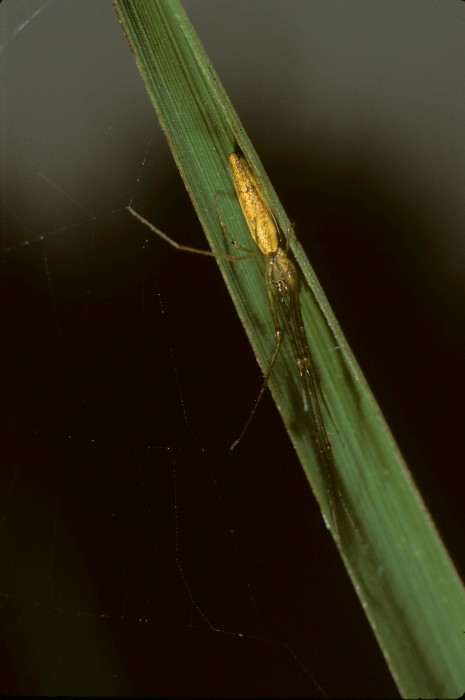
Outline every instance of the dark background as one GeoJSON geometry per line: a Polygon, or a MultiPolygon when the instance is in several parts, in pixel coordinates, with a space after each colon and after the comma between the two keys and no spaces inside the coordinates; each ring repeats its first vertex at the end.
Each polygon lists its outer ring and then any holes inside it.
{"type": "MultiPolygon", "coordinates": [[[[397,692],[270,398],[266,397],[246,438],[232,459],[226,451],[246,419],[260,385],[260,373],[213,261],[177,253],[153,238],[124,211],[130,201],[176,239],[203,248],[203,237],[109,2],[41,2],[2,2],[0,16],[2,180],[1,361],[2,365],[0,527],[0,692],[13,693],[387,697],[397,692]]],[[[463,574],[463,469],[462,440],[464,255],[464,8],[461,2],[196,2],[185,6],[287,210],[451,554],[463,574]]]]}

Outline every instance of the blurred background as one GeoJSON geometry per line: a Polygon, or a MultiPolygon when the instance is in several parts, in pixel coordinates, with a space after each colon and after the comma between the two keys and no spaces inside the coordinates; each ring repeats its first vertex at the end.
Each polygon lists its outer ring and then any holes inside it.
{"type": "MultiPolygon", "coordinates": [[[[0,503],[0,692],[32,694],[217,695],[380,697],[396,695],[395,687],[271,400],[266,396],[245,439],[232,459],[227,449],[244,424],[260,386],[260,372],[213,261],[177,253],[151,236],[124,210],[128,203],[150,214],[154,224],[185,244],[204,248],[204,239],[110,2],[38,0],[7,0],[0,5],[1,262],[2,368],[0,503]]],[[[463,575],[463,371],[465,120],[465,8],[462,2],[383,3],[368,1],[183,0],[186,9],[267,170],[451,554],[463,575]]]]}

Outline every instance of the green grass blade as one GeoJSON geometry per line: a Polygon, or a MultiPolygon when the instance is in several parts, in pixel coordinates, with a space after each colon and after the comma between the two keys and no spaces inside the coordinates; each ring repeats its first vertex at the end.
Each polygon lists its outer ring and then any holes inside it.
{"type": "MultiPolygon", "coordinates": [[[[401,694],[407,697],[455,697],[465,692],[465,597],[463,587],[409,475],[398,450],[298,241],[291,246],[302,273],[301,298],[303,316],[328,411],[326,421],[334,452],[339,488],[343,496],[338,504],[339,550],[401,694]]],[[[219,224],[218,207],[228,229],[241,244],[251,248],[250,237],[233,189],[226,158],[237,142],[257,174],[282,229],[286,232],[289,222],[238,119],[178,0],[114,0],[115,6],[180,172],[213,251],[220,255],[232,252],[219,224]]],[[[326,520],[330,521],[326,476],[321,472],[290,346],[285,342],[269,386],[326,520]]],[[[234,264],[219,259],[218,264],[261,367],[265,371],[274,345],[274,332],[264,280],[263,262],[260,257],[234,264]]]]}

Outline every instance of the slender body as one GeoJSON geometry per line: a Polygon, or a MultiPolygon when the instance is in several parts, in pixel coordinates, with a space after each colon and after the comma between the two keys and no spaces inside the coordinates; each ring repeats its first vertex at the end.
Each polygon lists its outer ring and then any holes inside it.
{"type": "Polygon", "coordinates": [[[300,307],[297,269],[288,256],[287,248],[280,245],[279,228],[260,190],[259,184],[242,155],[233,152],[227,157],[239,202],[253,238],[265,260],[265,278],[275,330],[276,345],[258,397],[251,414],[240,436],[231,447],[232,450],[241,439],[248,427],[267,385],[276,358],[281,346],[284,330],[289,338],[308,407],[316,448],[326,475],[329,479],[329,500],[334,516],[334,459],[324,423],[321,407],[318,396],[318,382],[307,340],[300,307]]]}

